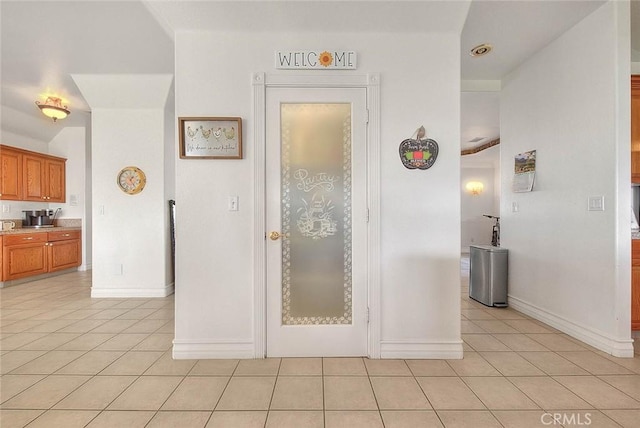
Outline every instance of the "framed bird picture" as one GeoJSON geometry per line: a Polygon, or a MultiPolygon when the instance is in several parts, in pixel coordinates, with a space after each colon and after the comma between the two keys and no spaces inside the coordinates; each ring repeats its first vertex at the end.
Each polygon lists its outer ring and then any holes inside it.
{"type": "Polygon", "coordinates": [[[180,159],[242,159],[242,119],[238,117],[178,117],[180,159]]]}

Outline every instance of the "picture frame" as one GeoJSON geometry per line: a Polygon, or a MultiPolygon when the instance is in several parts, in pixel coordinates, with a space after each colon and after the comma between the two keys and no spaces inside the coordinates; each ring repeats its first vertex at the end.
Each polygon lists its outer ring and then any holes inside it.
{"type": "Polygon", "coordinates": [[[238,117],[178,117],[180,159],[243,159],[242,144],[242,119],[238,117]]]}

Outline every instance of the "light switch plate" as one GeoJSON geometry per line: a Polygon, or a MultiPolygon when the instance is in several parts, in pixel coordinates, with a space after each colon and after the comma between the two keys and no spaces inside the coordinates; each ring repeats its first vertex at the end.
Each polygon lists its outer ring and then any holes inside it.
{"type": "Polygon", "coordinates": [[[588,211],[603,211],[605,210],[604,205],[604,196],[590,196],[588,199],[588,211]]]}
{"type": "Polygon", "coordinates": [[[230,196],[228,202],[228,210],[231,211],[238,211],[239,209],[239,197],[237,196],[230,196]]]}
{"type": "Polygon", "coordinates": [[[512,212],[519,212],[519,203],[517,202],[512,202],[512,212]]]}

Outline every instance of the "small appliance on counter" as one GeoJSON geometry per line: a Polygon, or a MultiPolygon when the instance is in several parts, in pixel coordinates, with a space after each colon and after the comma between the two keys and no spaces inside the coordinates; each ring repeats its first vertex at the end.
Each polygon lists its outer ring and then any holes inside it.
{"type": "Polygon", "coordinates": [[[22,228],[50,228],[54,227],[54,222],[55,218],[54,211],[49,209],[43,210],[23,210],[25,217],[23,221],[22,228]]]}

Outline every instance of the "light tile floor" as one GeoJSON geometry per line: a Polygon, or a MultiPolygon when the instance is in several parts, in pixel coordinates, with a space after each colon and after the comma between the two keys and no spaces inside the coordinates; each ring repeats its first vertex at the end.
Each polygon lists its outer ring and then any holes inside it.
{"type": "Polygon", "coordinates": [[[0,404],[0,424],[2,428],[24,427],[179,427],[248,427],[349,427],[416,427],[542,427],[547,426],[640,427],[640,354],[631,359],[614,358],[511,309],[491,309],[469,299],[466,277],[462,278],[462,328],[465,351],[464,360],[369,360],[365,358],[330,358],[243,360],[172,360],[171,349],[174,327],[174,296],[161,299],[90,299],[90,274],[74,273],[0,290],[0,404]]]}

